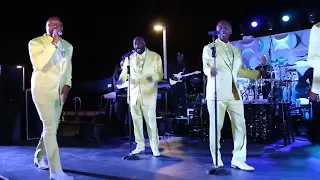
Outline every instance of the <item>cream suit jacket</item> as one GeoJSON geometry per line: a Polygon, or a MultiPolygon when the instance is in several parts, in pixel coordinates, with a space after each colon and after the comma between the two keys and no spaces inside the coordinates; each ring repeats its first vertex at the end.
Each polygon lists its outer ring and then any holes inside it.
{"type": "MultiPolygon", "coordinates": [[[[242,62],[242,58],[239,50],[230,43],[228,45],[232,50],[233,54],[233,58],[230,58],[227,54],[224,48],[226,44],[219,40],[216,40],[216,50],[217,56],[216,61],[217,73],[216,77],[217,81],[217,100],[235,100],[233,93],[232,83],[235,83],[236,90],[241,98],[238,87],[237,80],[237,76],[238,74],[244,77],[251,79],[256,79],[259,75],[259,71],[250,70],[244,67],[242,62]]],[[[207,77],[206,96],[206,100],[215,100],[214,91],[215,90],[214,83],[214,78],[210,72],[212,67],[214,67],[214,61],[212,57],[212,48],[214,44],[210,43],[203,48],[203,52],[202,56],[203,62],[203,69],[204,73],[207,77]]]]}
{"type": "Polygon", "coordinates": [[[130,105],[135,105],[137,101],[140,92],[143,105],[154,106],[156,105],[157,101],[158,86],[158,82],[163,78],[163,68],[162,63],[161,56],[155,52],[146,49],[146,54],[141,74],[139,71],[139,61],[137,53],[134,53],[125,59],[123,66],[123,69],[119,77],[123,82],[128,81],[127,66],[130,61],[130,98],[128,94],[128,100],[130,100],[130,105]],[[146,77],[150,75],[153,79],[153,82],[147,82],[146,77]]]}
{"type": "Polygon", "coordinates": [[[33,67],[33,71],[31,81],[31,90],[34,95],[38,96],[44,95],[48,98],[52,100],[56,100],[65,84],[71,87],[72,73],[72,62],[71,62],[73,51],[73,46],[65,40],[61,39],[60,40],[61,45],[59,50],[56,46],[52,44],[52,37],[46,34],[45,35],[35,38],[30,41],[28,45],[29,53],[31,61],[33,67]],[[55,56],[58,51],[64,51],[64,56],[59,58],[55,56]]]}
{"type": "Polygon", "coordinates": [[[307,61],[310,66],[314,68],[313,77],[313,82],[311,91],[315,93],[320,94],[320,22],[316,24],[311,28],[310,36],[308,54],[308,59],[307,61]]]}

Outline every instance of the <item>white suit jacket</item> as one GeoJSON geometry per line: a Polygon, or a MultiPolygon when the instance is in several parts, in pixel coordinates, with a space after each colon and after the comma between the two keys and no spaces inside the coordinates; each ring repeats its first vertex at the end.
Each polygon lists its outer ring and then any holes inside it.
{"type": "Polygon", "coordinates": [[[163,68],[162,63],[161,56],[155,52],[145,49],[145,57],[141,73],[139,70],[140,61],[137,53],[134,53],[125,59],[123,66],[123,69],[119,77],[124,82],[128,80],[127,67],[130,60],[130,97],[128,97],[131,105],[135,105],[137,101],[139,93],[140,93],[142,100],[143,105],[152,106],[156,106],[157,100],[158,87],[158,83],[163,77],[163,68]],[[149,83],[146,79],[147,76],[151,76],[154,82],[149,83]]]}
{"type": "Polygon", "coordinates": [[[313,77],[313,82],[311,91],[315,93],[320,94],[320,22],[316,24],[311,28],[310,36],[308,54],[308,59],[307,61],[310,66],[314,68],[313,77]]]}
{"type": "Polygon", "coordinates": [[[28,43],[29,53],[30,59],[33,67],[33,71],[31,81],[31,92],[36,96],[44,96],[52,100],[57,100],[64,85],[67,85],[71,87],[72,73],[72,62],[71,62],[73,51],[73,47],[70,43],[65,40],[61,38],[59,44],[58,42],[58,47],[52,44],[53,38],[46,34],[44,35],[33,39],[28,43]]]}
{"type": "MultiPolygon", "coordinates": [[[[260,75],[259,71],[251,70],[245,68],[242,62],[242,58],[239,50],[235,47],[229,42],[228,45],[232,51],[228,57],[228,52],[224,49],[226,45],[225,43],[218,39],[216,41],[216,52],[217,56],[216,61],[217,73],[216,77],[217,81],[217,100],[235,100],[235,93],[238,93],[239,98],[241,99],[240,93],[238,88],[237,79],[237,75],[239,74],[244,77],[251,79],[255,79],[260,75]],[[232,86],[233,82],[235,86],[232,86]]],[[[210,73],[212,67],[214,67],[214,60],[212,57],[212,48],[214,44],[210,43],[203,48],[202,61],[203,59],[203,69],[204,73],[207,77],[206,94],[206,100],[215,100],[214,89],[215,91],[214,81],[214,77],[210,73]]]]}

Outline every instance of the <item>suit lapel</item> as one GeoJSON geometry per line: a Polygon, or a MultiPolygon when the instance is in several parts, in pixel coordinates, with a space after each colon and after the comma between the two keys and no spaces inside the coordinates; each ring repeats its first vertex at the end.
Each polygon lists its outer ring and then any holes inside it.
{"type": "Polygon", "coordinates": [[[144,50],[146,51],[146,54],[143,60],[144,60],[144,62],[142,68],[142,75],[144,72],[144,68],[145,70],[146,63],[149,63],[150,55],[149,50],[148,49],[144,50]]]}
{"type": "Polygon", "coordinates": [[[219,54],[221,59],[223,59],[224,62],[227,67],[231,70],[232,70],[233,66],[232,68],[232,64],[235,64],[231,62],[234,62],[232,61],[231,60],[227,55],[225,49],[224,51],[224,47],[222,47],[223,43],[222,45],[220,42],[216,43],[217,52],[221,52],[216,54],[219,54]]]}
{"type": "Polygon", "coordinates": [[[61,64],[62,62],[61,69],[62,67],[61,71],[63,72],[66,67],[67,63],[67,59],[69,59],[68,56],[69,52],[67,46],[66,48],[66,44],[64,40],[62,38],[61,42],[63,54],[62,55],[62,60],[61,64]]]}
{"type": "Polygon", "coordinates": [[[233,48],[232,46],[233,55],[234,59],[233,60],[233,64],[232,62],[233,66],[232,68],[233,68],[234,70],[235,66],[239,65],[239,62],[237,61],[241,60],[241,61],[243,60],[239,59],[239,54],[237,53],[239,53],[234,46],[233,48]]]}

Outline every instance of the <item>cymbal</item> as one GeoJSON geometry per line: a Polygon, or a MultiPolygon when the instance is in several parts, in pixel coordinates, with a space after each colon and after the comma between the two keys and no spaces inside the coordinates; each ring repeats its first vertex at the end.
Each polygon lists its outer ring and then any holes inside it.
{"type": "Polygon", "coordinates": [[[279,65],[279,67],[284,67],[297,66],[294,64],[287,64],[283,65],[279,65]]]}
{"type": "Polygon", "coordinates": [[[294,63],[294,66],[297,67],[310,67],[310,65],[306,62],[308,61],[302,60],[300,61],[298,61],[294,63]]]}
{"type": "Polygon", "coordinates": [[[248,81],[248,78],[243,78],[239,77],[238,79],[237,77],[237,80],[244,81],[248,81]]]}
{"type": "Polygon", "coordinates": [[[270,61],[272,62],[276,62],[277,63],[281,62],[288,61],[288,59],[280,58],[279,59],[273,60],[270,61]]]}
{"type": "Polygon", "coordinates": [[[298,71],[294,68],[290,69],[288,69],[286,70],[290,72],[291,71],[298,71]]]}
{"type": "Polygon", "coordinates": [[[292,80],[287,80],[284,79],[280,80],[273,80],[276,82],[292,82],[292,80]]]}

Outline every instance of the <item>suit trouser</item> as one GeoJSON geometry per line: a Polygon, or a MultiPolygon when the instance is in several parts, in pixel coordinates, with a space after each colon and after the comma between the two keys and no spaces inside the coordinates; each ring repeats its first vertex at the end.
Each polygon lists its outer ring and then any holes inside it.
{"type": "Polygon", "coordinates": [[[149,136],[150,146],[153,152],[158,151],[159,149],[159,139],[157,126],[156,115],[156,105],[143,105],[143,100],[142,102],[141,94],[139,93],[136,104],[131,106],[130,108],[133,122],[134,129],[135,141],[137,143],[137,147],[142,148],[146,147],[145,146],[145,141],[143,133],[143,119],[144,117],[146,123],[148,136],[149,136]]]}
{"type": "MultiPolygon", "coordinates": [[[[229,115],[231,121],[231,125],[233,137],[234,145],[233,156],[233,160],[246,161],[246,146],[247,142],[246,135],[246,127],[244,115],[244,108],[242,100],[225,100],[221,101],[217,101],[217,110],[218,138],[218,158],[221,158],[220,150],[221,144],[220,146],[221,130],[224,124],[225,112],[227,111],[229,115]]],[[[207,100],[207,107],[208,109],[210,122],[209,133],[210,150],[213,158],[213,162],[215,163],[215,102],[212,100],[207,100]]]]}
{"type": "Polygon", "coordinates": [[[49,165],[50,169],[50,173],[59,172],[57,171],[62,171],[61,162],[60,160],[59,149],[56,136],[59,124],[59,121],[62,109],[62,106],[58,100],[54,101],[51,101],[44,97],[32,97],[41,120],[43,124],[43,131],[35,153],[35,158],[39,159],[43,158],[45,152],[46,152],[49,165]]]}

